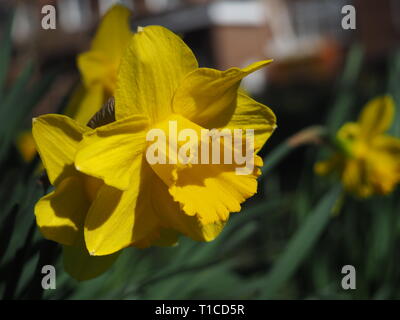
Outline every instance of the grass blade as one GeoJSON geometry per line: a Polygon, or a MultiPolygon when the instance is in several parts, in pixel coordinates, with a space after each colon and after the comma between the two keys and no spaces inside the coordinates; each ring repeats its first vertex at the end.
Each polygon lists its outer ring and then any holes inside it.
{"type": "Polygon", "coordinates": [[[339,87],[333,107],[328,115],[327,122],[328,129],[330,133],[335,133],[347,119],[352,106],[354,105],[355,96],[354,92],[354,88],[357,82],[363,62],[363,51],[360,45],[356,44],[350,50],[347,57],[343,73],[338,85],[339,87]]]}
{"type": "Polygon", "coordinates": [[[260,298],[265,299],[272,297],[275,293],[294,273],[306,257],[308,253],[315,244],[328,223],[333,208],[337,200],[341,189],[336,186],[322,198],[314,210],[290,240],[285,250],[273,267],[264,280],[258,280],[263,288],[260,298]]]}
{"type": "Polygon", "coordinates": [[[10,14],[5,25],[5,29],[3,35],[0,48],[0,101],[2,97],[4,92],[4,86],[8,71],[8,67],[10,64],[11,55],[12,51],[12,45],[11,32],[14,14],[10,14]]]}

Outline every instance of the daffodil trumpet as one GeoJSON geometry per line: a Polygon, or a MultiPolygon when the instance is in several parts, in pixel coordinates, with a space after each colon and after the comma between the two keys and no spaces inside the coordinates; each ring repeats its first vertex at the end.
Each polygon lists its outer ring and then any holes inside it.
{"type": "MultiPolygon", "coordinates": [[[[221,130],[215,129],[195,128],[185,128],[178,131],[178,120],[166,120],[168,133],[161,127],[150,129],[146,135],[146,141],[150,143],[146,151],[146,157],[147,161],[150,165],[175,164],[189,165],[206,164],[228,164],[245,165],[235,169],[237,174],[242,175],[250,174],[254,168],[254,129],[246,129],[244,134],[242,129],[235,129],[231,130],[226,128],[221,130]],[[246,153],[243,157],[243,151],[246,153]]],[[[189,120],[179,119],[184,122],[189,120]]]]}

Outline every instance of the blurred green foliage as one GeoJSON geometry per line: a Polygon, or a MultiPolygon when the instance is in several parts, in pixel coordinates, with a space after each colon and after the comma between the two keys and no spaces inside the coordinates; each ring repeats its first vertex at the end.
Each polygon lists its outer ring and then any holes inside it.
{"type": "MultiPolygon", "coordinates": [[[[75,281],[64,271],[60,246],[43,239],[36,228],[33,207],[36,201],[46,193],[46,186],[41,183],[40,174],[35,170],[39,162],[38,158],[28,164],[22,160],[14,145],[15,137],[23,128],[24,120],[50,86],[57,72],[46,74],[40,81],[32,82],[33,64],[28,62],[13,84],[5,84],[11,58],[10,21],[0,47],[0,295],[5,299],[263,299],[268,298],[299,299],[377,299],[400,298],[400,274],[398,249],[400,240],[400,203],[398,190],[388,197],[377,197],[362,201],[344,195],[336,182],[315,176],[312,165],[326,152],[314,146],[307,146],[302,157],[298,156],[301,169],[296,180],[290,182],[290,188],[283,187],[282,161],[294,148],[281,138],[279,128],[271,138],[276,148],[266,154],[259,194],[245,204],[241,213],[233,214],[226,228],[216,240],[210,243],[196,243],[183,237],[178,246],[170,248],[126,249],[110,270],[96,279],[84,282],[75,281]],[[57,290],[41,290],[41,267],[46,264],[55,264],[57,272],[57,290]],[[354,265],[357,271],[357,289],[346,291],[341,288],[341,267],[348,264],[354,265]]],[[[353,109],[359,109],[362,70],[365,66],[362,48],[357,45],[350,49],[343,73],[336,86],[331,88],[334,97],[325,124],[332,134],[344,122],[354,118],[353,109]]],[[[400,137],[400,51],[389,58],[386,89],[397,101],[397,115],[391,133],[400,137]]],[[[380,92],[369,92],[369,98],[380,92]]]]}

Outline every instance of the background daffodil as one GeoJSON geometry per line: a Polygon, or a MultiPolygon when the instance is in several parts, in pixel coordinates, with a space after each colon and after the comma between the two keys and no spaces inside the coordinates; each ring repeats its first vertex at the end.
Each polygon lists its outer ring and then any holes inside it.
{"type": "MultiPolygon", "coordinates": [[[[77,61],[82,83],[75,90],[65,110],[65,114],[75,119],[82,125],[86,125],[91,118],[114,93],[116,82],[117,71],[121,60],[122,55],[127,46],[132,35],[129,24],[130,10],[122,5],[113,5],[106,13],[102,19],[91,45],[90,50],[79,55],[77,61]]],[[[35,145],[30,130],[22,132],[16,142],[18,148],[24,160],[28,162],[32,160],[36,153],[35,145]]]]}
{"type": "MultiPolygon", "coordinates": [[[[240,204],[257,192],[257,177],[260,173],[258,167],[252,174],[240,176],[235,173],[236,166],[222,164],[183,166],[150,166],[144,157],[147,146],[145,138],[149,128],[164,128],[169,120],[177,121],[179,128],[190,128],[196,131],[202,128],[255,129],[255,152],[260,149],[276,127],[276,118],[271,110],[238,91],[241,79],[252,72],[267,65],[270,61],[257,62],[243,69],[234,68],[224,71],[198,67],[196,59],[191,51],[180,38],[163,27],[152,26],[142,28],[134,35],[121,63],[115,96],[115,110],[116,122],[98,128],[85,134],[79,146],[75,161],[76,168],[83,173],[103,180],[105,184],[100,190],[90,209],[85,221],[85,242],[90,253],[94,255],[110,254],[130,245],[147,246],[156,240],[163,241],[163,235],[168,234],[168,241],[174,243],[179,232],[198,241],[212,241],[221,231],[231,212],[240,212],[240,204]]],[[[262,159],[255,155],[257,167],[262,165],[262,159]]]]}
{"type": "Polygon", "coordinates": [[[76,90],[66,110],[66,114],[74,118],[80,123],[85,125],[90,119],[114,93],[118,68],[123,54],[127,46],[132,35],[129,24],[130,10],[122,5],[115,5],[109,9],[103,18],[91,44],[90,50],[79,55],[77,59],[77,63],[82,80],[82,84],[76,90]]]}
{"type": "Polygon", "coordinates": [[[389,194],[400,180],[400,139],[385,134],[392,122],[394,113],[394,102],[392,98],[388,96],[376,98],[369,102],[362,111],[356,124],[352,122],[344,124],[337,134],[337,140],[342,150],[333,155],[329,160],[317,163],[315,169],[318,174],[325,175],[332,172],[338,173],[343,184],[346,190],[360,197],[366,197],[376,194],[389,194]]]}

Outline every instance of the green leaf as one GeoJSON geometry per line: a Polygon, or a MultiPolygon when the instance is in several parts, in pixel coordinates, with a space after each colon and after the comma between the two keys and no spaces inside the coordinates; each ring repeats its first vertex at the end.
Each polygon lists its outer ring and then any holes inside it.
{"type": "Polygon", "coordinates": [[[341,191],[340,187],[335,186],[334,188],[323,197],[313,211],[290,240],[285,250],[271,270],[264,279],[258,279],[262,292],[260,298],[265,299],[272,297],[279,288],[286,283],[305,259],[312,248],[316,243],[324,229],[328,224],[330,218],[335,204],[341,191]]]}
{"type": "Polygon", "coordinates": [[[273,149],[264,159],[264,164],[262,168],[261,167],[262,173],[263,175],[271,171],[275,166],[279,164],[279,162],[289,154],[293,149],[293,147],[286,141],[285,141],[273,149]]]}
{"type": "Polygon", "coordinates": [[[76,246],[64,246],[63,251],[64,267],[67,272],[74,278],[79,281],[82,281],[92,279],[100,275],[109,269],[113,264],[119,256],[120,252],[105,256],[90,256],[83,242],[76,246]]]}
{"type": "Polygon", "coordinates": [[[395,102],[395,114],[393,122],[391,127],[388,133],[392,135],[400,138],[400,87],[399,82],[400,84],[400,50],[397,50],[389,64],[389,68],[388,91],[391,96],[392,96],[395,102]]]}
{"type": "Polygon", "coordinates": [[[331,134],[334,134],[348,119],[351,109],[354,104],[355,98],[354,89],[360,74],[364,56],[362,48],[357,43],[351,47],[346,60],[344,71],[338,85],[339,87],[333,107],[328,115],[327,122],[328,129],[331,134]]]}
{"type": "Polygon", "coordinates": [[[0,48],[0,101],[2,97],[4,90],[4,86],[8,71],[8,67],[10,63],[12,49],[12,45],[11,32],[13,20],[13,14],[10,14],[5,25],[5,31],[4,31],[0,48]]]}
{"type": "Polygon", "coordinates": [[[11,141],[14,136],[12,131],[15,130],[16,119],[18,119],[19,114],[23,112],[20,104],[18,103],[22,97],[25,97],[25,89],[31,76],[33,68],[31,63],[28,63],[16,81],[16,82],[10,90],[1,106],[0,113],[0,119],[7,119],[7,121],[3,121],[2,125],[0,127],[0,159],[7,152],[11,141]]]}

